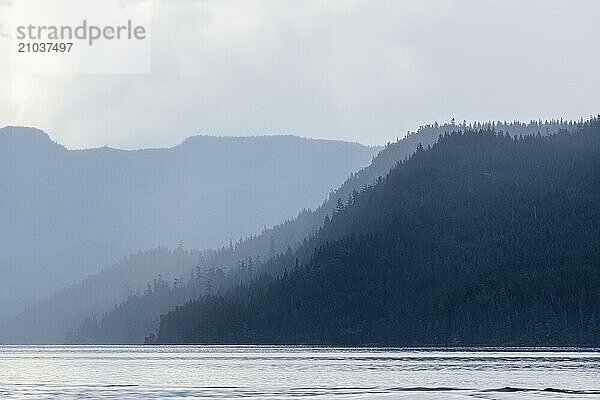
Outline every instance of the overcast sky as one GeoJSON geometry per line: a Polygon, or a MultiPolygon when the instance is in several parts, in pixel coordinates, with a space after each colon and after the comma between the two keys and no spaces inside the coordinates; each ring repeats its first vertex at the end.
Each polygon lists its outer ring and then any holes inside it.
{"type": "Polygon", "coordinates": [[[194,134],[235,135],[292,134],[309,137],[350,140],[368,144],[382,144],[428,122],[451,120],[516,120],[586,117],[600,113],[600,1],[596,0],[344,0],[285,1],[281,0],[163,0],[154,4],[152,32],[152,74],[140,75],[0,75],[0,125],[29,125],[45,129],[53,139],[71,148],[109,146],[123,148],[171,146],[194,134]]]}

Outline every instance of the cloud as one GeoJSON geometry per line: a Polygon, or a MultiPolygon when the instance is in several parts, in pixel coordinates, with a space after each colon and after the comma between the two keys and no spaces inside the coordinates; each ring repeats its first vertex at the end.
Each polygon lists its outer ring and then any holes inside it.
{"type": "Polygon", "coordinates": [[[423,123],[452,119],[515,119],[585,116],[598,113],[596,95],[600,88],[600,55],[593,50],[600,30],[596,20],[600,12],[600,3],[593,0],[562,1],[430,0],[415,2],[387,0],[334,0],[328,1],[227,0],[221,1],[155,1],[152,31],[152,73],[147,75],[1,75],[11,90],[0,93],[0,123],[27,124],[48,130],[52,137],[70,147],[109,145],[128,148],[172,145],[196,133],[231,135],[286,133],[382,144],[423,123]]]}

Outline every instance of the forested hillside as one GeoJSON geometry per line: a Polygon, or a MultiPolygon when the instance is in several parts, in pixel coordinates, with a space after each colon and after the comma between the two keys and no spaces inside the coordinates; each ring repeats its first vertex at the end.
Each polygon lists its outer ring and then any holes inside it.
{"type": "Polygon", "coordinates": [[[433,144],[443,134],[450,131],[461,132],[466,130],[501,129],[513,136],[523,135],[552,134],[562,130],[576,130],[579,123],[563,121],[547,121],[524,124],[518,122],[508,123],[442,124],[425,125],[402,139],[387,145],[374,159],[371,165],[354,174],[338,189],[332,192],[322,206],[314,211],[305,209],[295,219],[215,251],[205,251],[200,267],[195,272],[194,278],[189,281],[179,281],[175,284],[165,279],[153,282],[149,289],[140,294],[129,297],[105,315],[92,315],[75,331],[69,340],[80,343],[137,343],[142,341],[146,333],[154,331],[160,314],[166,313],[176,306],[207,292],[207,286],[212,293],[217,293],[266,273],[270,276],[277,276],[284,272],[285,266],[292,268],[296,259],[289,257],[292,251],[296,257],[308,261],[315,241],[314,234],[339,206],[338,200],[348,201],[357,192],[374,182],[378,177],[385,176],[394,165],[412,155],[420,143],[433,144]],[[271,260],[278,253],[278,263],[271,260]]]}
{"type": "Polygon", "coordinates": [[[431,150],[420,147],[415,154],[369,188],[353,194],[348,202],[339,202],[335,212],[313,239],[297,251],[299,261],[274,280],[263,275],[252,282],[184,304],[161,319],[158,341],[164,343],[295,343],[421,345],[600,345],[600,120],[592,119],[574,133],[565,132],[547,137],[512,137],[489,130],[467,131],[446,135],[431,150]]]}
{"type": "Polygon", "coordinates": [[[118,263],[78,283],[59,291],[49,298],[35,304],[11,320],[0,324],[0,343],[23,344],[29,343],[44,344],[52,344],[63,343],[70,332],[78,328],[85,318],[95,315],[101,315],[129,296],[143,293],[147,288],[146,284],[141,285],[140,282],[150,282],[159,276],[163,280],[172,281],[190,276],[193,266],[197,265],[202,256],[199,251],[190,251],[180,248],[173,250],[165,248],[156,248],[127,256],[118,263]]]}

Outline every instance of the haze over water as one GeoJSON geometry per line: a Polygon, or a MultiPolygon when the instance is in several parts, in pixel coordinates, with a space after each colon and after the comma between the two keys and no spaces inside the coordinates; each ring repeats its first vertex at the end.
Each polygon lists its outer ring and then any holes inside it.
{"type": "Polygon", "coordinates": [[[235,398],[266,399],[278,398],[345,399],[381,398],[390,399],[458,399],[467,398],[490,399],[555,399],[559,398],[588,399],[600,398],[600,351],[593,349],[414,349],[392,348],[339,348],[243,346],[0,346],[0,397],[7,399],[227,399],[235,398]]]}

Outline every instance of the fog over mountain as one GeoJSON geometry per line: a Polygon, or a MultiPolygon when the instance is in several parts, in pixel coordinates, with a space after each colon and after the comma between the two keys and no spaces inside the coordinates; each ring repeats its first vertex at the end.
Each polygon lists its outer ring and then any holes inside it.
{"type": "Polygon", "coordinates": [[[552,121],[511,122],[437,123],[421,126],[403,138],[384,147],[373,159],[370,165],[355,172],[338,188],[330,192],[326,200],[315,210],[305,208],[294,218],[265,229],[261,233],[227,245],[217,250],[191,251],[180,249],[173,251],[163,248],[153,249],[129,256],[117,264],[59,291],[8,322],[0,325],[0,343],[63,343],[74,331],[77,335],[73,339],[80,342],[119,343],[140,343],[158,324],[158,317],[178,304],[198,296],[206,290],[208,280],[213,290],[230,286],[248,278],[247,272],[240,272],[238,268],[250,259],[255,263],[254,269],[258,269],[260,262],[288,249],[295,249],[320,228],[323,222],[337,207],[338,199],[346,200],[356,192],[388,173],[396,164],[411,155],[420,144],[426,147],[433,144],[447,132],[475,129],[494,129],[516,136],[521,135],[554,134],[562,130],[571,131],[577,129],[581,122],[556,120],[552,121]],[[79,330],[80,323],[85,317],[94,318],[100,323],[97,329],[88,326],[87,333],[79,330]],[[170,291],[169,285],[188,282],[193,271],[194,277],[184,289],[170,291]]]}
{"type": "Polygon", "coordinates": [[[379,149],[348,142],[305,139],[292,136],[248,137],[218,137],[196,136],[173,148],[126,151],[109,148],[70,150],[52,141],[47,134],[35,128],[5,127],[0,130],[0,193],[0,245],[0,321],[15,314],[26,305],[111,264],[129,253],[162,245],[172,247],[182,242],[188,248],[218,247],[294,216],[302,208],[316,206],[352,172],[368,164],[379,149]]]}
{"type": "MultiPolygon", "coordinates": [[[[377,154],[370,165],[354,173],[315,210],[303,209],[296,217],[222,249],[199,252],[169,251],[160,249],[129,257],[117,266],[61,291],[46,301],[38,304],[8,323],[0,326],[0,343],[63,343],[66,338],[81,343],[141,343],[146,335],[158,326],[159,316],[186,301],[197,297],[209,288],[214,293],[253,278],[264,262],[278,253],[289,254],[288,249],[295,250],[320,229],[324,221],[331,216],[338,207],[338,200],[344,201],[385,175],[395,166],[415,152],[419,144],[426,147],[433,144],[447,132],[461,132],[467,130],[497,130],[515,136],[549,135],[578,129],[581,122],[556,120],[552,121],[511,122],[457,123],[432,124],[424,125],[404,138],[389,144],[377,154]],[[131,283],[133,276],[137,283],[145,279],[151,283],[132,296],[131,283]],[[87,321],[77,328],[85,316],[87,321]],[[188,277],[193,270],[193,278],[188,277]]],[[[282,271],[281,265],[276,263],[280,269],[268,272],[276,275],[282,271]]],[[[290,269],[295,264],[291,259],[290,269]]]]}

